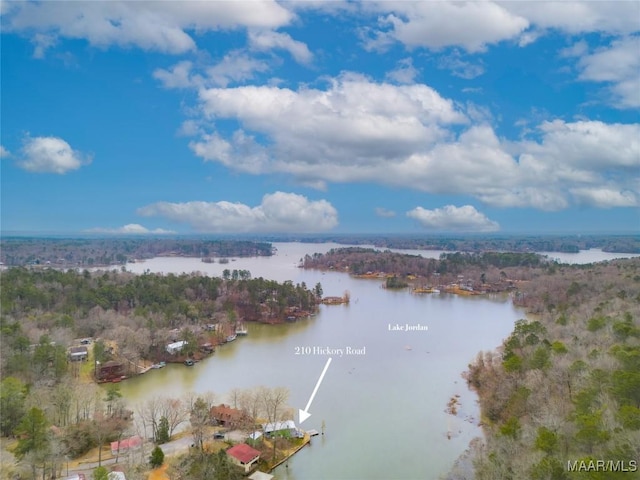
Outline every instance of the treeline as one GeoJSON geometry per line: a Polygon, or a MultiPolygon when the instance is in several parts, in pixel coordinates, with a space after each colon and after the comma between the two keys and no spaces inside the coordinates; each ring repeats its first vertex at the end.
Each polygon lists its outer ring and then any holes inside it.
{"type": "Polygon", "coordinates": [[[66,267],[75,266],[86,267],[122,264],[135,259],[146,259],[166,255],[209,258],[214,257],[231,257],[272,256],[272,247],[270,243],[241,240],[171,238],[77,238],[73,239],[49,238],[10,237],[1,239],[0,260],[7,266],[48,265],[66,267]]]}
{"type": "Polygon", "coordinates": [[[441,281],[448,279],[455,279],[456,275],[475,276],[483,283],[491,278],[497,277],[504,269],[510,270],[513,278],[529,278],[535,269],[552,268],[554,264],[538,254],[521,252],[443,253],[439,259],[430,259],[417,255],[411,255],[358,247],[332,249],[325,254],[306,255],[302,262],[303,268],[332,269],[348,272],[355,275],[380,272],[401,276],[410,275],[427,278],[437,275],[441,277],[441,281]]]}
{"type": "Polygon", "coordinates": [[[355,245],[373,245],[379,248],[457,251],[474,252],[497,251],[530,252],[552,252],[575,253],[581,250],[600,249],[607,252],[626,253],[640,253],[640,238],[636,235],[560,235],[528,236],[514,235],[509,236],[469,235],[464,236],[428,235],[373,235],[355,234],[348,235],[269,236],[264,238],[271,242],[294,241],[317,243],[328,242],[355,245]]]}
{"type": "Polygon", "coordinates": [[[519,286],[516,302],[537,313],[535,319],[518,321],[513,332],[498,351],[480,353],[467,372],[468,383],[479,393],[486,442],[475,446],[475,478],[479,480],[537,479],[594,479],[639,478],[640,440],[640,263],[638,258],[578,267],[562,266],[548,271],[537,279],[519,286]],[[593,467],[599,460],[610,461],[607,471],[593,467]]]}

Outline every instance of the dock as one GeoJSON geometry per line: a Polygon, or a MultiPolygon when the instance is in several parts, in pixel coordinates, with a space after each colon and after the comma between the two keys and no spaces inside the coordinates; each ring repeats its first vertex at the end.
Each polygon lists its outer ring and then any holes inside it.
{"type": "Polygon", "coordinates": [[[315,429],[310,429],[312,430],[308,430],[306,433],[311,437],[319,435],[319,432],[315,429]]]}

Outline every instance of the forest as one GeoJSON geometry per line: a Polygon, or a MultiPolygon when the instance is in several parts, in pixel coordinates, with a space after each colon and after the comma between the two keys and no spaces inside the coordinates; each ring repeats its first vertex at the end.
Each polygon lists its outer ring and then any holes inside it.
{"type": "Polygon", "coordinates": [[[0,261],[9,266],[48,265],[64,268],[83,268],[124,264],[130,261],[152,258],[158,256],[177,256],[211,258],[217,257],[222,258],[231,257],[268,256],[272,255],[272,247],[270,243],[230,239],[172,238],[142,238],[138,237],[128,238],[109,237],[65,238],[19,237],[3,237],[0,253],[0,261]]]}
{"type": "Polygon", "coordinates": [[[580,266],[559,266],[537,280],[520,285],[515,301],[534,314],[527,320],[518,321],[511,335],[497,351],[479,353],[466,375],[469,384],[479,394],[486,441],[474,444],[475,478],[479,480],[503,480],[527,478],[535,480],[640,478],[637,464],[640,456],[640,258],[580,266]],[[597,462],[606,462],[607,467],[596,468],[597,462]]]}

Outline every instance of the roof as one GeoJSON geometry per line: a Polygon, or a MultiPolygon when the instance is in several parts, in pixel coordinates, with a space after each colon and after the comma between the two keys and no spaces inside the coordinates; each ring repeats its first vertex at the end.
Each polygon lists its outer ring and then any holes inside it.
{"type": "Polygon", "coordinates": [[[69,350],[70,354],[88,354],[88,350],[86,346],[76,346],[74,347],[70,347],[69,350]]]}
{"type": "Polygon", "coordinates": [[[230,448],[226,451],[227,454],[235,458],[241,462],[246,464],[259,457],[261,452],[253,448],[248,445],[243,443],[234,446],[230,448]]]}
{"type": "Polygon", "coordinates": [[[188,342],[183,340],[168,344],[166,348],[169,349],[179,349],[188,344],[188,342]]]}
{"type": "Polygon", "coordinates": [[[254,431],[254,432],[250,434],[248,438],[249,438],[255,441],[261,437],[262,437],[262,432],[258,431],[254,431]]]}
{"type": "Polygon", "coordinates": [[[139,447],[142,443],[142,438],[138,436],[134,436],[120,441],[111,442],[111,451],[118,451],[118,442],[119,444],[119,450],[126,450],[130,448],[135,448],[139,447]]]}
{"type": "Polygon", "coordinates": [[[113,471],[108,474],[108,480],[126,480],[126,477],[124,473],[123,472],[113,471]]]}
{"type": "Polygon", "coordinates": [[[294,420],[288,420],[286,421],[266,424],[264,428],[265,433],[269,433],[274,431],[289,430],[293,430],[297,429],[294,420]]]}
{"type": "Polygon", "coordinates": [[[212,407],[210,413],[214,418],[226,421],[231,420],[237,420],[241,419],[244,415],[243,411],[238,409],[234,409],[227,405],[222,404],[217,406],[212,407]]]}

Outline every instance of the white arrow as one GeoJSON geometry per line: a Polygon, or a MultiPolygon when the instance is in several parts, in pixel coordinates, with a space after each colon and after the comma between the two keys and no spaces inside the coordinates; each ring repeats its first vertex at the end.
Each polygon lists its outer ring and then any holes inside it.
{"type": "Polygon", "coordinates": [[[301,424],[312,415],[308,411],[314,398],[321,383],[325,375],[332,360],[331,356],[327,361],[321,374],[315,386],[307,404],[304,410],[299,409],[299,423],[301,424]]]}

